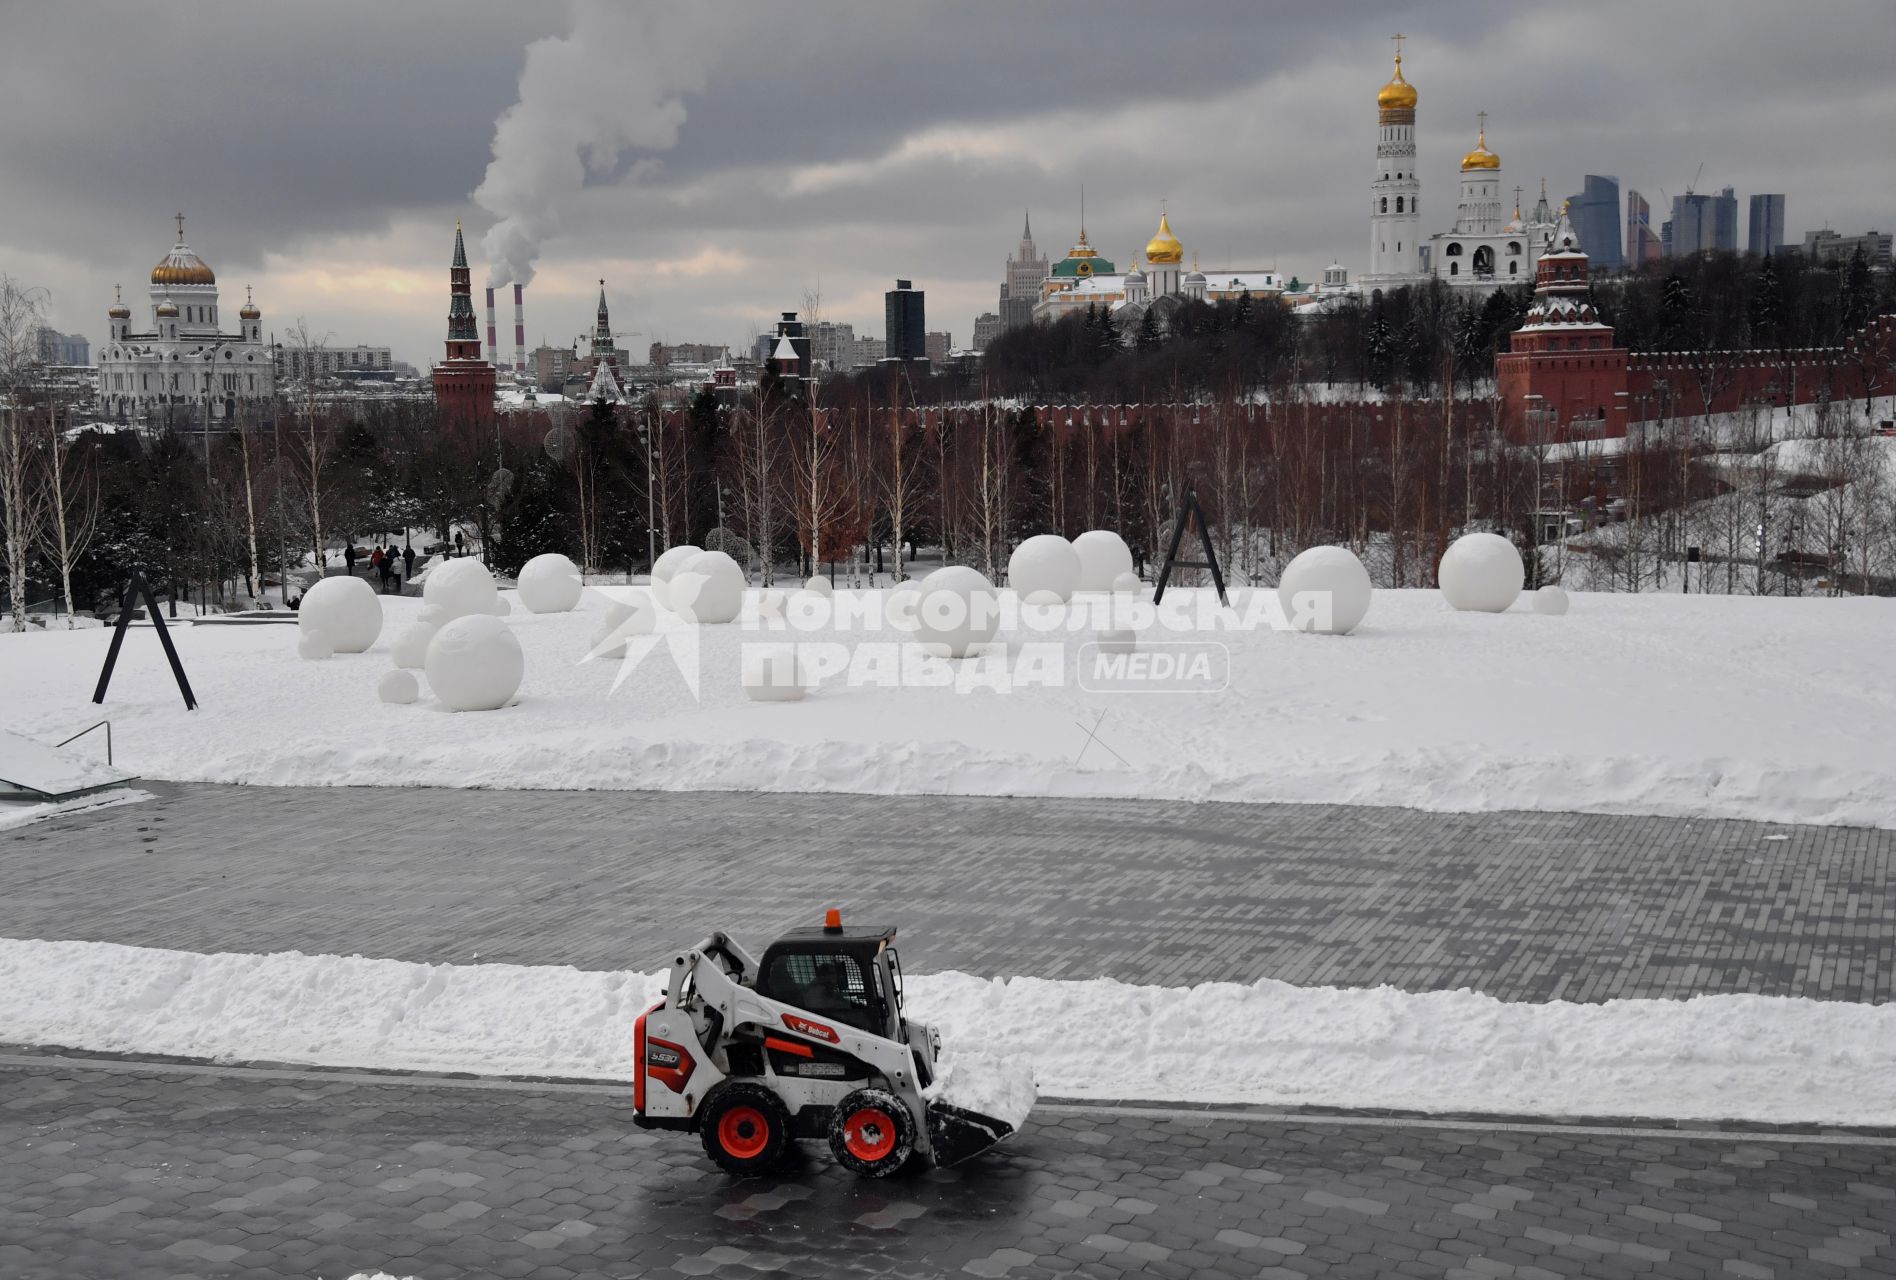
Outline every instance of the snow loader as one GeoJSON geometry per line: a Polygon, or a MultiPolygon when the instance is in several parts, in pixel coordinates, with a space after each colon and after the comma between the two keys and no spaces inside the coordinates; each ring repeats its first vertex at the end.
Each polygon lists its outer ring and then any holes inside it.
{"type": "Polygon", "coordinates": [[[780,1162],[794,1139],[826,1139],[837,1162],[860,1176],[878,1178],[892,1174],[915,1154],[949,1166],[986,1151],[1014,1132],[1015,1124],[924,1096],[937,1075],[938,1032],[904,1017],[902,976],[893,927],[845,927],[833,908],[821,928],[795,929],[767,947],[759,960],[722,932],[713,933],[674,959],[664,998],[635,1020],[634,1122],[642,1128],[697,1131],[710,1158],[733,1175],[758,1175],[780,1162]]]}

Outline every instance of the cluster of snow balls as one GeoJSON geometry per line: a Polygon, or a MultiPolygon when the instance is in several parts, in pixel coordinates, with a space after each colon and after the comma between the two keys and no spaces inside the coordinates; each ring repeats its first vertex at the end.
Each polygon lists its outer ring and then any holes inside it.
{"type": "Polygon", "coordinates": [[[999,601],[994,586],[981,572],[967,566],[950,566],[936,570],[923,579],[914,611],[916,636],[934,655],[955,658],[964,657],[974,648],[991,640],[999,626],[999,601]]]}
{"type": "Polygon", "coordinates": [[[1293,630],[1344,636],[1355,630],[1369,611],[1373,591],[1369,574],[1358,557],[1347,548],[1336,546],[1316,546],[1299,553],[1286,567],[1280,579],[1279,596],[1286,618],[1293,630]]]}
{"type": "Polygon", "coordinates": [[[493,576],[479,560],[463,557],[436,564],[424,581],[421,621],[438,628],[458,618],[477,615],[506,617],[512,608],[500,595],[493,576]]]}
{"type": "Polygon", "coordinates": [[[333,653],[360,653],[371,647],[379,636],[383,623],[382,605],[375,592],[364,579],[348,575],[324,578],[311,586],[304,596],[298,610],[298,654],[305,659],[327,658],[333,653]]]}
{"type": "Polygon", "coordinates": [[[444,624],[428,645],[424,666],[431,691],[451,711],[479,711],[500,709],[513,699],[524,673],[524,656],[516,637],[505,622],[492,615],[475,613],[453,619],[444,624]]]}
{"type": "Polygon", "coordinates": [[[1112,592],[1116,580],[1123,574],[1133,574],[1134,566],[1130,549],[1119,533],[1103,530],[1092,530],[1080,534],[1071,544],[1080,561],[1080,574],[1075,589],[1084,592],[1112,592]]]}
{"type": "Polygon", "coordinates": [[[776,645],[752,644],[743,646],[740,668],[741,682],[747,697],[753,702],[785,702],[802,700],[807,690],[807,682],[796,646],[788,644],[776,645]]]}
{"type": "Polygon", "coordinates": [[[669,588],[674,577],[696,556],[702,554],[704,549],[692,544],[681,544],[670,548],[659,556],[654,563],[650,575],[650,591],[659,607],[671,608],[669,588]]]}
{"type": "Polygon", "coordinates": [[[1455,541],[1443,555],[1438,570],[1438,579],[1444,599],[1456,610],[1498,613],[1507,610],[1519,596],[1525,580],[1524,564],[1518,551],[1509,539],[1497,534],[1484,532],[1467,534],[1455,541]]]}
{"type": "Polygon", "coordinates": [[[428,646],[440,628],[430,622],[418,620],[405,626],[397,635],[392,651],[394,666],[399,669],[418,670],[423,668],[428,646]]]}
{"type": "Polygon", "coordinates": [[[701,551],[684,562],[668,581],[669,606],[684,618],[700,624],[723,624],[735,620],[741,611],[746,580],[743,570],[732,557],[722,551],[701,551]]]}
{"type": "Polygon", "coordinates": [[[584,588],[579,568],[569,557],[557,553],[547,553],[532,557],[522,568],[516,581],[521,602],[528,611],[537,614],[569,612],[579,604],[584,588]]]}
{"type": "Polygon", "coordinates": [[[1018,545],[1010,556],[1007,571],[1009,584],[1024,602],[1039,604],[1062,604],[1067,602],[1080,582],[1082,566],[1079,554],[1068,540],[1056,534],[1043,534],[1030,537],[1018,545]]]}
{"type": "Polygon", "coordinates": [[[828,578],[818,573],[811,576],[806,582],[803,589],[821,596],[828,598],[833,596],[833,585],[828,578]]]}
{"type": "Polygon", "coordinates": [[[1568,611],[1570,603],[1568,593],[1562,588],[1556,585],[1546,585],[1533,592],[1532,602],[1534,610],[1537,614],[1548,616],[1564,616],[1568,611]]]}
{"type": "Polygon", "coordinates": [[[631,637],[654,633],[657,623],[657,609],[648,597],[639,597],[627,602],[616,602],[610,605],[604,619],[595,633],[588,657],[622,658],[631,637]]]}

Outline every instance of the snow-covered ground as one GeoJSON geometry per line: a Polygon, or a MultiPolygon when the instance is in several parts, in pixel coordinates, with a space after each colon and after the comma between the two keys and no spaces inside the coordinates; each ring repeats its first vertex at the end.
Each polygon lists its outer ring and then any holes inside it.
{"type": "MultiPolygon", "coordinates": [[[[1536,616],[1524,598],[1502,616],[1451,612],[1436,591],[1378,591],[1365,624],[1348,638],[1257,631],[1210,634],[1229,649],[1229,686],[1219,693],[1093,692],[1076,686],[1088,629],[1050,637],[1069,677],[1064,686],[965,691],[951,687],[849,687],[835,678],[802,703],[751,704],[738,684],[741,645],[782,638],[731,625],[699,627],[702,701],[695,698],[662,646],[613,690],[618,663],[582,661],[608,604],[595,588],[572,614],[512,615],[527,667],[517,703],[498,712],[450,715],[429,697],[408,707],[378,702],[375,689],[397,633],[422,607],[419,599],[382,597],[387,623],[370,653],[300,661],[293,627],[179,627],[173,634],[201,705],[186,712],[154,635],[131,632],[102,710],[88,701],[109,638],[102,631],[0,636],[0,725],[50,743],[103,714],[113,719],[119,766],[149,778],[269,784],[702,789],[1105,796],[1404,805],[1436,810],[1587,810],[1896,827],[1896,668],[1888,660],[1896,600],[1577,594],[1567,617],[1536,616]]],[[[894,644],[899,634],[839,638],[894,644]]],[[[1002,633],[1013,646],[1048,636],[1002,633]]],[[[829,630],[790,639],[839,639],[829,630]]]]}
{"type": "MultiPolygon", "coordinates": [[[[1896,1124],[1896,1007],[1739,995],[1584,1003],[1505,1003],[1476,993],[1299,988],[1272,981],[1177,988],[946,974],[909,976],[906,985],[911,1016],[938,1024],[947,1054],[990,1054],[1031,1067],[1042,1095],[1102,1099],[1394,1108],[1424,1111],[1739,1120],[1769,1123],[1896,1124]]],[[[660,993],[662,975],[552,967],[424,965],[359,957],[182,953],[98,943],[0,940],[0,1040],[96,1050],[363,1067],[627,1079],[633,1020],[660,993]]]]}

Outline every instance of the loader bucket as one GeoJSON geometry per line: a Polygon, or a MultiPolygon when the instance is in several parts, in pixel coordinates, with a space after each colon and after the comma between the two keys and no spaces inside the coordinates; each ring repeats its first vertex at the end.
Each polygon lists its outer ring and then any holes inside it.
{"type": "Polygon", "coordinates": [[[946,1103],[930,1102],[926,1109],[928,1133],[935,1163],[943,1167],[959,1164],[990,1149],[1015,1133],[1014,1126],[990,1116],[946,1103]]]}

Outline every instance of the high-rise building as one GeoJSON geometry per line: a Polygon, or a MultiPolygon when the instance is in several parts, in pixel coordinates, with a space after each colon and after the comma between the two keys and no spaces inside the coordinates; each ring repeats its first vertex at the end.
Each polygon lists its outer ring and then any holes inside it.
{"type": "Polygon", "coordinates": [[[1401,50],[1398,42],[1393,78],[1378,92],[1378,141],[1370,194],[1372,219],[1369,270],[1361,281],[1366,288],[1396,287],[1422,279],[1419,208],[1419,179],[1416,169],[1415,123],[1418,93],[1403,77],[1401,50]]]}
{"type": "Polygon", "coordinates": [[[1040,300],[1042,287],[1049,275],[1049,259],[1039,254],[1031,234],[1030,214],[1024,221],[1023,234],[1015,252],[1006,262],[999,298],[999,318],[1003,329],[1031,324],[1034,305],[1040,300]]]}
{"type": "Polygon", "coordinates": [[[952,333],[936,331],[927,333],[925,339],[926,354],[931,363],[937,365],[944,364],[953,348],[952,333]]]}
{"type": "Polygon", "coordinates": [[[90,344],[83,335],[66,334],[46,326],[39,326],[36,330],[36,343],[38,358],[43,364],[69,366],[84,366],[90,364],[90,344]]]}
{"type": "Polygon", "coordinates": [[[1672,256],[1686,256],[1718,250],[1735,251],[1737,244],[1737,202],[1733,188],[1727,187],[1716,195],[1690,192],[1674,198],[1668,254],[1672,256]]]}
{"type": "Polygon", "coordinates": [[[1778,252],[1785,243],[1785,196],[1781,194],[1755,194],[1750,197],[1747,248],[1753,254],[1768,255],[1778,252]]]}
{"type": "Polygon", "coordinates": [[[1583,189],[1569,200],[1570,218],[1581,245],[1595,270],[1618,270],[1622,264],[1620,233],[1620,194],[1617,176],[1589,174],[1584,177],[1583,189]]]}
{"type": "Polygon", "coordinates": [[[432,379],[438,406],[444,420],[479,422],[491,420],[495,412],[496,371],[494,365],[482,358],[480,337],[471,300],[470,274],[460,224],[458,219],[451,270],[451,301],[444,361],[434,367],[432,379]]]}
{"type": "MultiPolygon", "coordinates": [[[[999,313],[988,312],[977,316],[974,322],[972,344],[973,348],[978,351],[985,351],[989,344],[1006,328],[999,313]]],[[[1031,307],[1029,313],[1031,317],[1031,307]]]]}
{"type": "Polygon", "coordinates": [[[885,293],[885,348],[888,358],[906,360],[927,358],[924,291],[914,289],[909,279],[897,279],[895,288],[885,293]]]}
{"type": "Polygon", "coordinates": [[[1871,269],[1890,270],[1892,265],[1892,234],[1872,231],[1856,236],[1844,236],[1828,228],[1805,233],[1804,241],[1804,253],[1819,262],[1832,263],[1848,263],[1860,250],[1871,269]]]}
{"type": "Polygon", "coordinates": [[[1633,269],[1658,260],[1662,255],[1661,238],[1650,228],[1650,204],[1637,190],[1628,189],[1626,196],[1626,213],[1624,266],[1633,269]]]}

